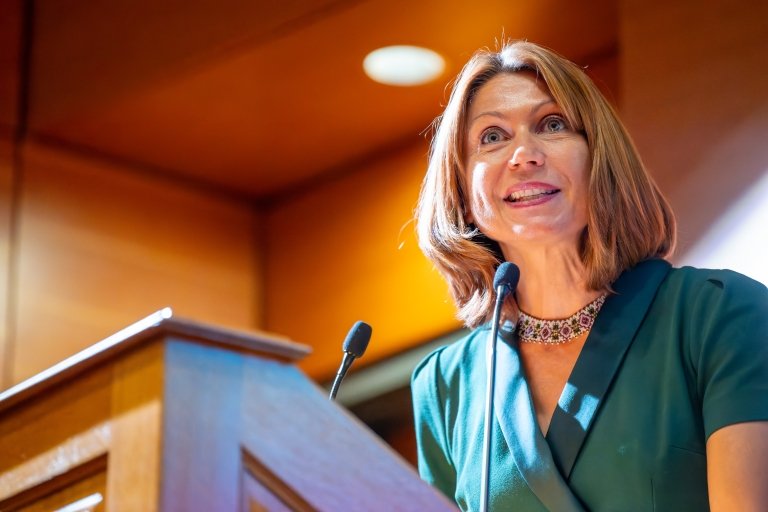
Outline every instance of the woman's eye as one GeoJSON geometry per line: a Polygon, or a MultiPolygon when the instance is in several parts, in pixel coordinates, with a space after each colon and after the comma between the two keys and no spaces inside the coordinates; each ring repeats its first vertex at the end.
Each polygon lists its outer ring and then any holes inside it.
{"type": "Polygon", "coordinates": [[[489,128],[482,133],[479,141],[483,144],[492,144],[500,142],[505,139],[504,133],[500,129],[496,128],[489,128]]]}
{"type": "Polygon", "coordinates": [[[542,122],[542,127],[544,132],[554,133],[563,131],[567,129],[568,125],[566,121],[561,116],[557,115],[550,115],[545,118],[542,122]]]}

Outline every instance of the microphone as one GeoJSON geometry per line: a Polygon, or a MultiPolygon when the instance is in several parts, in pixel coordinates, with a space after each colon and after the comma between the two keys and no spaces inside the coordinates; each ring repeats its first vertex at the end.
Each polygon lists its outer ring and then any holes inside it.
{"type": "Polygon", "coordinates": [[[352,327],[344,340],[343,347],[344,356],[332,386],[329,397],[331,401],[335,400],[341,382],[346,374],[354,359],[361,357],[366,349],[371,337],[372,329],[370,325],[361,321],[357,321],[352,327]]]}
{"type": "Polygon", "coordinates": [[[502,307],[505,299],[517,286],[520,275],[519,268],[511,262],[502,262],[496,270],[493,284],[496,294],[496,299],[492,323],[491,339],[489,341],[487,363],[488,368],[487,373],[486,400],[484,426],[483,459],[482,463],[480,512],[488,512],[490,468],[492,439],[492,421],[494,414],[495,377],[496,369],[496,347],[502,307]]]}
{"type": "Polygon", "coordinates": [[[519,280],[520,274],[519,268],[514,263],[508,262],[503,262],[498,267],[494,277],[494,285],[497,295],[497,305],[505,299],[506,299],[507,295],[516,289],[519,280]]]}

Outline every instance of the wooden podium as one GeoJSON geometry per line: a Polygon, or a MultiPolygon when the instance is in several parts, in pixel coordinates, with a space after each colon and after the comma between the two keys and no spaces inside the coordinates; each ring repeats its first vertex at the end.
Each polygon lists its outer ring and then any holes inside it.
{"type": "Polygon", "coordinates": [[[32,378],[0,393],[0,511],[195,511],[438,511],[455,509],[445,498],[421,481],[413,470],[355,417],[326,398],[326,394],[291,363],[309,353],[307,347],[282,340],[203,325],[174,317],[168,308],[150,316],[32,378]]]}

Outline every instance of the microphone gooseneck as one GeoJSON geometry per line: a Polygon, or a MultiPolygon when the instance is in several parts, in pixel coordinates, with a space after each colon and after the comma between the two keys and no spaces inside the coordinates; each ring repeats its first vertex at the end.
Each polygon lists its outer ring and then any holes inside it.
{"type": "Polygon", "coordinates": [[[487,365],[486,402],[485,407],[482,468],[481,481],[481,495],[480,512],[487,512],[490,495],[489,485],[492,438],[492,421],[494,414],[495,377],[496,369],[496,346],[501,315],[501,311],[506,297],[516,289],[520,275],[519,268],[511,262],[502,262],[496,270],[493,283],[496,296],[492,325],[491,337],[488,344],[487,365]]]}
{"type": "Polygon", "coordinates": [[[342,347],[344,354],[342,361],[333,383],[329,397],[331,401],[335,400],[338,390],[342,381],[353,361],[357,358],[362,357],[370,340],[372,333],[372,329],[370,325],[362,321],[358,321],[352,326],[345,339],[342,347]]]}

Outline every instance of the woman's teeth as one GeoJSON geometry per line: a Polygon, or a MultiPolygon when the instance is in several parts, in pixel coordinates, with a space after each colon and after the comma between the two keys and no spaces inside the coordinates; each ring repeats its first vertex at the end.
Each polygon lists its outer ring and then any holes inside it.
{"type": "Polygon", "coordinates": [[[529,189],[526,190],[515,192],[509,195],[505,200],[511,202],[516,202],[527,201],[539,198],[548,195],[552,195],[560,191],[557,189],[551,189],[547,190],[541,189],[529,189]]]}

